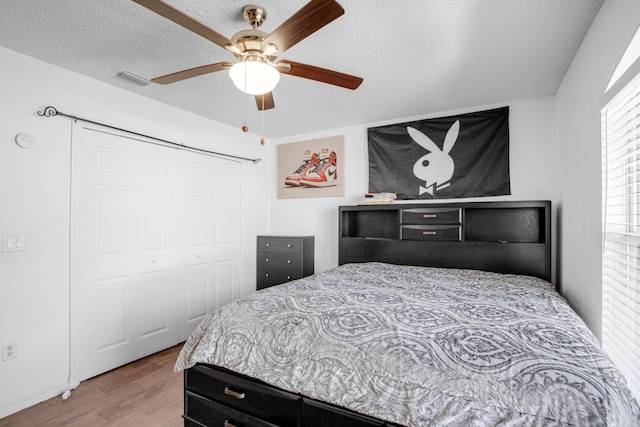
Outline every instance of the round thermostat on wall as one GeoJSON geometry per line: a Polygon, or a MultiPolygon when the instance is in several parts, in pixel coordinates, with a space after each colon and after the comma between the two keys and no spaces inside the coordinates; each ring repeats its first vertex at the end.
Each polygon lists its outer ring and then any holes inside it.
{"type": "Polygon", "coordinates": [[[16,144],[21,147],[26,149],[31,148],[35,145],[35,139],[32,135],[25,133],[20,133],[16,135],[15,140],[16,144]]]}

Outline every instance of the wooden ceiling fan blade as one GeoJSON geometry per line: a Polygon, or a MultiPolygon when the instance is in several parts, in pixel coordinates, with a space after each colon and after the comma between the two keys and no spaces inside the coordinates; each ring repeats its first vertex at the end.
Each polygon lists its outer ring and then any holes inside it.
{"type": "Polygon", "coordinates": [[[223,35],[219,33],[197,20],[185,14],[179,10],[161,0],[131,0],[142,6],[201,36],[222,47],[225,48],[225,45],[235,45],[235,43],[223,35]]]}
{"type": "Polygon", "coordinates": [[[277,47],[279,54],[281,54],[302,40],[339,17],[344,14],[344,9],[334,0],[312,0],[267,36],[262,43],[263,47],[273,43],[277,47]]]}
{"type": "Polygon", "coordinates": [[[201,66],[169,74],[151,79],[151,82],[161,84],[168,84],[191,78],[210,73],[228,69],[235,63],[232,62],[219,62],[217,63],[201,66]]]}
{"type": "Polygon", "coordinates": [[[313,80],[353,90],[357,89],[363,81],[363,79],[359,77],[323,68],[310,65],[287,60],[278,61],[278,65],[282,64],[286,64],[290,65],[290,71],[281,71],[281,73],[313,80]]]}
{"type": "Polygon", "coordinates": [[[262,95],[255,95],[255,98],[258,109],[260,111],[272,109],[275,107],[273,96],[273,92],[269,92],[262,95]]]}

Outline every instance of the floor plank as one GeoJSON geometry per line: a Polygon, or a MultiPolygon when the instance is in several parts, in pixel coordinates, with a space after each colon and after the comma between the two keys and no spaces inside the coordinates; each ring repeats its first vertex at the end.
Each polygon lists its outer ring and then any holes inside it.
{"type": "Polygon", "coordinates": [[[66,426],[81,427],[85,426],[98,427],[108,426],[129,427],[173,427],[182,426],[183,400],[183,373],[174,373],[173,368],[182,344],[181,344],[82,382],[66,401],[57,396],[0,420],[0,427],[53,427],[66,426]]]}

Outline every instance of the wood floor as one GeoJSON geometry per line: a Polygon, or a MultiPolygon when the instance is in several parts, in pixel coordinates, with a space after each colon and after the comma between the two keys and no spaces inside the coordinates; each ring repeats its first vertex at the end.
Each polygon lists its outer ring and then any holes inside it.
{"type": "Polygon", "coordinates": [[[0,427],[71,426],[103,427],[101,426],[172,427],[183,426],[182,416],[183,410],[183,373],[173,373],[173,368],[182,344],[176,346],[80,383],[67,400],[57,397],[50,399],[0,420],[0,427]]]}

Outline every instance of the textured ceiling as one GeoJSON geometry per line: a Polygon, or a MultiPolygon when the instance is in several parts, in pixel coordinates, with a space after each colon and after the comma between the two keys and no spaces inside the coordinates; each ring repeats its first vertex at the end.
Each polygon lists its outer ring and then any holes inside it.
{"type": "MultiPolygon", "coordinates": [[[[235,88],[226,72],[219,72],[168,85],[152,85],[141,87],[114,77],[115,72],[125,69],[146,79],[209,63],[236,60],[231,53],[129,0],[1,0],[0,5],[0,45],[25,54],[206,117],[238,127],[245,122],[254,128],[264,125],[265,136],[273,138],[359,124],[378,123],[454,109],[554,94],[603,0],[338,0],[345,10],[345,14],[285,52],[277,60],[288,59],[363,77],[365,82],[354,91],[284,74],[274,92],[276,109],[258,113],[254,99],[235,88]]],[[[167,0],[174,6],[228,37],[240,30],[249,28],[241,14],[247,0],[167,0]]],[[[261,30],[269,33],[306,4],[307,0],[259,0],[255,3],[265,8],[268,16],[261,30]]]]}

